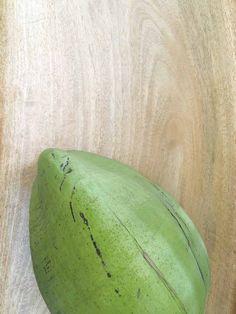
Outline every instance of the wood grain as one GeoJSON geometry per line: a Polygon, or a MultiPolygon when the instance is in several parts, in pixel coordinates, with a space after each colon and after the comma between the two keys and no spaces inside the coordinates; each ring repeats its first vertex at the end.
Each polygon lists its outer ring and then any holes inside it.
{"type": "Polygon", "coordinates": [[[0,314],[44,314],[48,312],[38,290],[32,270],[28,238],[28,207],[32,182],[35,176],[37,155],[46,147],[74,148],[96,152],[122,161],[134,167],[172,193],[188,212],[205,240],[209,253],[212,270],[212,288],[207,309],[208,314],[236,314],[236,214],[235,210],[236,146],[235,132],[236,126],[236,68],[235,63],[236,5],[234,0],[175,0],[171,1],[155,0],[73,0],[69,1],[17,0],[2,0],[0,6],[0,82],[1,156],[0,173],[1,190],[0,225],[0,314]]]}

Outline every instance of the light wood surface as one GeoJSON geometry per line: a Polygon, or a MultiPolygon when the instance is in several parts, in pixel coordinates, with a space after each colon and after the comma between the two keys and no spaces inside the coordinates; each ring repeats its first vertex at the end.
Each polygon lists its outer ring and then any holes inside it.
{"type": "Polygon", "coordinates": [[[62,0],[2,0],[0,6],[0,96],[1,140],[0,189],[1,193],[0,220],[0,314],[44,314],[48,312],[38,290],[32,270],[28,237],[28,209],[31,187],[36,171],[36,161],[39,153],[46,147],[74,148],[96,152],[122,161],[134,167],[172,193],[187,211],[200,231],[208,249],[212,270],[212,288],[207,309],[208,314],[236,314],[236,214],[235,210],[236,146],[235,131],[236,127],[236,68],[235,64],[236,4],[234,0],[73,0],[68,1],[62,0]]]}

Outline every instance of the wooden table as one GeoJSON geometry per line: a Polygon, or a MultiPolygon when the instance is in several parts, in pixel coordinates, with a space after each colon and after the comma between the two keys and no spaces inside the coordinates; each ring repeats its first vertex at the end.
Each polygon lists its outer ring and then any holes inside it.
{"type": "Polygon", "coordinates": [[[74,148],[91,151],[115,158],[134,167],[172,193],[188,212],[198,228],[208,248],[212,270],[212,289],[208,304],[207,313],[212,314],[236,313],[236,214],[235,210],[236,146],[235,134],[236,124],[236,61],[235,57],[236,29],[236,4],[234,0],[174,0],[170,1],[156,0],[47,0],[2,0],[0,6],[0,67],[1,131],[0,180],[1,184],[0,233],[0,314],[42,314],[48,312],[38,290],[32,270],[28,236],[28,207],[32,182],[36,173],[36,162],[39,153],[46,147],[74,148]]]}

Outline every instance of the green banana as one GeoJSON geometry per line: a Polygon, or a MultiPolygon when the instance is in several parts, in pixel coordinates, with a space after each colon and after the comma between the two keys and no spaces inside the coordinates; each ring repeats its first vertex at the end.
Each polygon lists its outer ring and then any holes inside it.
{"type": "Polygon", "coordinates": [[[206,248],[197,230],[186,214],[173,198],[154,183],[131,168],[117,161],[91,153],[80,151],[65,151],[57,149],[47,149],[39,156],[37,177],[33,185],[30,207],[30,218],[29,223],[31,252],[34,270],[40,291],[52,314],[62,314],[111,314],[147,314],[178,314],[182,313],[203,314],[210,285],[210,272],[206,248]]]}

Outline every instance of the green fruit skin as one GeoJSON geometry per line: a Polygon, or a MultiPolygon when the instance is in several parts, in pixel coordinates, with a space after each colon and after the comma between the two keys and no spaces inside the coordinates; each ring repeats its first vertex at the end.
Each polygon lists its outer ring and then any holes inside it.
{"type": "Polygon", "coordinates": [[[151,181],[133,169],[117,161],[91,153],[80,151],[65,151],[57,149],[47,149],[39,156],[37,177],[33,185],[30,207],[30,218],[29,222],[30,242],[33,265],[38,285],[51,313],[60,314],[111,314],[124,314],[128,313],[141,314],[149,313],[168,314],[186,313],[191,314],[203,314],[210,285],[210,272],[206,248],[197,230],[186,214],[173,198],[151,181]]]}

